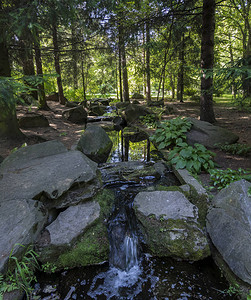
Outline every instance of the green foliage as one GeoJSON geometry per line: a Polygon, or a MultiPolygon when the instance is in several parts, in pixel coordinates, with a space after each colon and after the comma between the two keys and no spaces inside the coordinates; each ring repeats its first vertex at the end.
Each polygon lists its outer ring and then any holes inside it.
{"type": "Polygon", "coordinates": [[[48,262],[47,262],[41,266],[42,271],[48,273],[55,273],[57,269],[57,266],[55,264],[48,262]]]}
{"type": "Polygon", "coordinates": [[[146,127],[151,128],[157,128],[158,124],[158,123],[155,116],[150,114],[143,116],[141,116],[139,117],[142,124],[143,123],[146,127]]]}
{"type": "Polygon", "coordinates": [[[169,148],[179,143],[180,143],[186,139],[186,137],[185,133],[191,128],[192,124],[185,118],[177,117],[177,118],[163,122],[157,127],[159,127],[155,132],[155,133],[150,139],[158,145],[158,149],[160,150],[165,148],[169,148]]]}
{"type": "Polygon", "coordinates": [[[5,292],[9,292],[15,290],[23,290],[26,294],[28,300],[30,295],[32,291],[31,284],[32,281],[36,281],[34,274],[35,269],[39,267],[37,260],[38,254],[33,250],[32,250],[31,246],[27,247],[24,254],[19,261],[16,256],[13,255],[13,252],[16,245],[18,245],[24,248],[26,247],[20,244],[16,244],[10,253],[8,265],[9,265],[7,273],[4,275],[0,274],[0,300],[5,292]]]}
{"type": "Polygon", "coordinates": [[[219,143],[215,145],[215,146],[219,147],[221,150],[227,153],[240,155],[241,156],[247,156],[250,151],[251,151],[251,147],[247,145],[243,144],[236,143],[234,144],[228,145],[230,144],[221,144],[219,143]]]}
{"type": "Polygon", "coordinates": [[[194,144],[194,147],[190,146],[187,143],[183,142],[179,142],[174,149],[169,152],[168,158],[171,163],[171,164],[175,164],[177,169],[181,169],[185,168],[192,173],[199,174],[202,170],[207,171],[208,171],[214,168],[214,163],[212,159],[215,154],[212,152],[206,149],[203,145],[199,144],[194,144]]]}
{"type": "Polygon", "coordinates": [[[251,290],[249,290],[249,294],[247,296],[247,300],[251,300],[251,290]]]}
{"type": "Polygon", "coordinates": [[[251,187],[249,187],[248,192],[248,196],[251,197],[251,187]]]}
{"type": "Polygon", "coordinates": [[[214,187],[216,187],[220,190],[226,187],[232,182],[237,181],[244,178],[244,179],[251,180],[251,176],[247,171],[240,168],[238,170],[234,170],[229,168],[225,170],[222,170],[218,169],[210,170],[210,178],[212,182],[214,187]]]}
{"type": "MultiPolygon", "coordinates": [[[[16,152],[19,148],[17,147],[14,148],[9,152],[12,153],[16,152]]],[[[22,148],[26,147],[27,145],[27,143],[23,143],[20,148],[22,148]]]]}
{"type": "Polygon", "coordinates": [[[222,291],[226,294],[230,296],[236,295],[240,295],[240,286],[237,284],[233,284],[235,285],[230,285],[228,289],[229,290],[227,290],[222,291]]]}

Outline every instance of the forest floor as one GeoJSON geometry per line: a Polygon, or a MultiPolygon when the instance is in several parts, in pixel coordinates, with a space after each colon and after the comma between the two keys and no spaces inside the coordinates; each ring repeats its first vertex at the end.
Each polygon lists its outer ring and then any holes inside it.
{"type": "MultiPolygon", "coordinates": [[[[14,148],[19,147],[25,142],[29,145],[49,140],[59,140],[69,149],[76,145],[84,129],[84,126],[71,123],[62,118],[62,113],[65,107],[57,102],[48,102],[50,109],[49,111],[39,111],[39,113],[44,115],[48,119],[50,126],[22,130],[26,137],[21,140],[10,140],[4,139],[0,140],[0,155],[5,158],[14,148]]],[[[251,114],[245,111],[238,111],[236,108],[222,105],[215,105],[214,109],[217,122],[216,125],[226,128],[239,136],[239,143],[246,144],[251,146],[251,114]]],[[[238,168],[251,169],[251,155],[244,157],[227,154],[219,150],[213,150],[216,154],[215,160],[219,166],[224,169],[229,168],[237,170],[238,168]]],[[[168,102],[168,104],[174,106],[176,110],[175,114],[167,116],[163,118],[171,118],[179,116],[184,116],[198,118],[199,114],[199,105],[196,103],[187,101],[183,103],[177,102],[168,102]]],[[[30,108],[22,106],[17,106],[17,114],[18,118],[25,114],[28,110],[32,112],[38,112],[37,108],[35,107],[30,108]]],[[[201,180],[206,183],[208,183],[208,176],[202,176],[201,180]]]]}

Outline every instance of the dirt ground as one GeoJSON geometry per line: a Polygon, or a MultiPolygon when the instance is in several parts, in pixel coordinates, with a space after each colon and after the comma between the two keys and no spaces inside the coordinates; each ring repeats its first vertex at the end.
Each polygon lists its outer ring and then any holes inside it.
{"type": "MultiPolygon", "coordinates": [[[[48,140],[52,140],[56,139],[62,142],[70,150],[78,141],[81,134],[84,129],[84,125],[77,125],[67,121],[62,118],[62,112],[66,108],[57,102],[48,102],[50,109],[49,111],[38,111],[48,119],[50,126],[48,127],[44,127],[22,130],[26,137],[21,140],[10,140],[4,139],[0,140],[0,155],[4,158],[9,155],[12,149],[16,147],[20,147],[25,142],[29,145],[48,140]]],[[[233,132],[239,136],[239,143],[251,145],[251,118],[250,113],[243,111],[239,111],[234,108],[219,106],[215,106],[215,113],[217,121],[217,125],[225,128],[233,132]]],[[[251,154],[247,157],[243,157],[235,155],[230,155],[218,150],[215,150],[216,154],[215,160],[221,168],[225,169],[226,168],[236,169],[240,168],[247,169],[251,169],[251,154]]],[[[175,117],[178,115],[198,118],[199,114],[199,108],[198,104],[191,102],[180,103],[180,102],[167,103],[174,106],[177,110],[176,114],[167,117],[175,117]]],[[[19,106],[17,108],[17,114],[18,118],[25,114],[28,110],[32,112],[38,112],[36,107],[31,108],[19,106]]],[[[208,177],[202,175],[202,181],[208,181],[208,177]]]]}

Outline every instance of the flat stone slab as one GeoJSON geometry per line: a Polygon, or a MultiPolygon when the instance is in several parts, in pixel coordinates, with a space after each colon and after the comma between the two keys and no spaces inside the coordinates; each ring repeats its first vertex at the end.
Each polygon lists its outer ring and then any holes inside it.
{"type": "Polygon", "coordinates": [[[19,149],[5,160],[4,160],[0,166],[0,191],[1,197],[0,202],[18,199],[32,199],[38,197],[43,193],[50,199],[56,199],[69,189],[74,183],[86,183],[96,178],[97,164],[92,161],[79,151],[69,151],[61,144],[57,142],[47,142],[19,149]]]}
{"type": "Polygon", "coordinates": [[[45,228],[49,231],[50,237],[50,245],[54,246],[58,246],[69,245],[76,240],[78,236],[82,234],[86,227],[95,221],[99,217],[100,213],[100,207],[98,203],[89,201],[75,206],[71,206],[61,213],[59,215],[55,221],[45,228]]]}
{"type": "Polygon", "coordinates": [[[136,206],[138,211],[142,213],[143,215],[148,216],[154,214],[158,220],[162,216],[165,220],[170,219],[174,219],[176,220],[182,218],[196,218],[197,212],[197,208],[191,203],[187,199],[181,192],[175,191],[155,191],[153,192],[140,192],[135,198],[134,202],[134,206],[136,206]]]}

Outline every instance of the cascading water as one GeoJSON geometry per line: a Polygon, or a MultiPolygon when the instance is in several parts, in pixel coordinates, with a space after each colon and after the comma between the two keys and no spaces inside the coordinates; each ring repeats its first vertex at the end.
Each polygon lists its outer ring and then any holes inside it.
{"type": "Polygon", "coordinates": [[[144,276],[139,258],[138,239],[136,229],[136,223],[132,208],[133,195],[127,195],[119,191],[117,197],[116,206],[112,215],[108,223],[108,230],[110,242],[110,260],[109,258],[110,269],[106,272],[101,273],[96,276],[88,292],[88,296],[89,296],[95,299],[99,296],[104,296],[108,299],[134,299],[138,294],[142,292],[142,286],[143,282],[147,281],[147,276],[144,276]]]}

